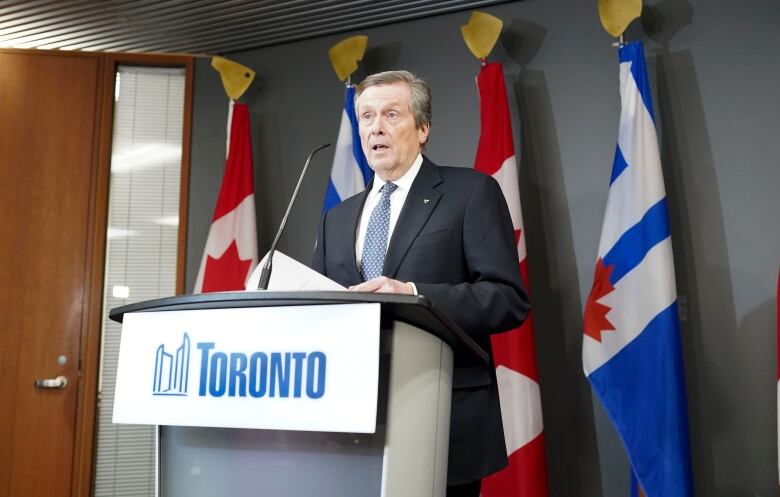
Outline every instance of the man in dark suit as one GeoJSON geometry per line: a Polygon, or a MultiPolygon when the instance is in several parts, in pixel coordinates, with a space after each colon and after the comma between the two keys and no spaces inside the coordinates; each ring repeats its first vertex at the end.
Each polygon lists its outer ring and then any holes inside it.
{"type": "MultiPolygon", "coordinates": [[[[420,153],[428,137],[431,118],[431,93],[426,83],[407,71],[390,71],[369,76],[357,88],[356,108],[362,147],[375,176],[367,191],[349,198],[328,212],[322,221],[312,268],[355,291],[425,295],[485,350],[491,352],[489,335],[516,327],[525,319],[529,305],[519,276],[517,250],[510,215],[499,186],[494,179],[471,169],[436,166],[420,153]]],[[[481,478],[506,466],[506,451],[492,354],[488,365],[477,365],[456,353],[454,363],[447,496],[478,495],[481,478]]]]}

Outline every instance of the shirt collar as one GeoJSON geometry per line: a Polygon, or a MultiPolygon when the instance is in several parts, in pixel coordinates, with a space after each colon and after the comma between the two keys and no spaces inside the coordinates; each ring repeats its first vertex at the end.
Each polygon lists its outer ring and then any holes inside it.
{"type": "MultiPolygon", "coordinates": [[[[408,170],[399,178],[392,182],[400,188],[409,191],[410,188],[421,168],[423,158],[420,152],[408,170]]],[[[384,185],[385,185],[386,181],[382,180],[379,176],[375,174],[370,194],[370,196],[375,196],[384,185]]]]}

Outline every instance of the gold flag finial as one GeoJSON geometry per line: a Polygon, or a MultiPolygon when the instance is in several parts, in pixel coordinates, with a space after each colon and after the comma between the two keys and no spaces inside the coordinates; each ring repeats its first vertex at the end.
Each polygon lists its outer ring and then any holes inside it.
{"type": "Polygon", "coordinates": [[[255,76],[255,71],[245,66],[225,58],[214,56],[211,63],[212,66],[220,75],[225,91],[229,98],[236,100],[241,97],[248,88],[255,76]]]}
{"type": "Polygon", "coordinates": [[[470,51],[480,60],[485,59],[493,49],[497,41],[502,29],[503,23],[499,18],[477,11],[473,11],[467,24],[461,27],[461,32],[465,42],[470,51]]]}
{"type": "Polygon", "coordinates": [[[335,44],[327,51],[334,70],[341,81],[346,81],[357,69],[357,61],[362,60],[366,50],[368,37],[364,35],[357,35],[345,39],[335,44]]]}
{"type": "Polygon", "coordinates": [[[614,37],[619,37],[626,29],[632,21],[641,15],[642,7],[642,0],[599,0],[599,14],[602,25],[607,32],[614,37]]]}

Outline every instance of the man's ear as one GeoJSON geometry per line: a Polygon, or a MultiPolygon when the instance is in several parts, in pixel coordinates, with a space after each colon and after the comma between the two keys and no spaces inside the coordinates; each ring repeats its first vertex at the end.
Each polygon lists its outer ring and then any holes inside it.
{"type": "Polygon", "coordinates": [[[428,123],[425,123],[417,130],[418,134],[419,142],[422,146],[426,143],[428,138],[430,125],[428,123]]]}

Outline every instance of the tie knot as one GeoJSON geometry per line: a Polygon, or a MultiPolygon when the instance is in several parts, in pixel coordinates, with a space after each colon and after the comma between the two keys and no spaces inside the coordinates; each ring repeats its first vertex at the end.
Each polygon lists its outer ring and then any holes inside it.
{"type": "Polygon", "coordinates": [[[382,194],[383,198],[388,198],[398,187],[399,186],[395,184],[390,182],[387,182],[382,188],[382,194]]]}

